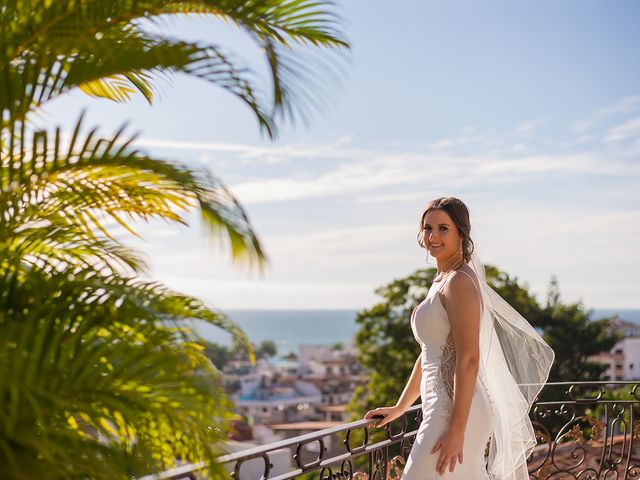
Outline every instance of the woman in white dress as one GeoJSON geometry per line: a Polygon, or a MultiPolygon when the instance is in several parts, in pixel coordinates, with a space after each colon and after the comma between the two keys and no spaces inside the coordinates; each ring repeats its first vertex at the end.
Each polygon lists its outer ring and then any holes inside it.
{"type": "Polygon", "coordinates": [[[461,200],[453,197],[441,197],[430,202],[424,210],[421,219],[418,241],[436,260],[437,272],[427,296],[414,310],[411,317],[411,329],[421,349],[409,379],[396,404],[391,407],[380,407],[367,412],[363,418],[381,418],[376,426],[381,427],[399,417],[420,397],[422,402],[422,419],[403,472],[403,480],[433,480],[442,478],[465,480],[524,480],[528,478],[526,459],[536,442],[527,411],[547,378],[553,358],[553,352],[533,328],[487,285],[482,265],[474,252],[468,209],[461,200]],[[488,442],[490,446],[489,459],[485,462],[484,453],[488,442]]]}

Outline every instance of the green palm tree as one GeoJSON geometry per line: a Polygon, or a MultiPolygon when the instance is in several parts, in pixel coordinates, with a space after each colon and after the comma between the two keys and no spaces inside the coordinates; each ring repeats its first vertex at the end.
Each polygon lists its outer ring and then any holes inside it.
{"type": "Polygon", "coordinates": [[[181,73],[197,77],[228,90],[252,109],[262,130],[272,138],[280,121],[301,118],[319,102],[323,84],[311,65],[297,57],[299,47],[327,47],[336,52],[348,46],[341,33],[334,6],[323,0],[220,0],[216,1],[58,0],[8,0],[0,8],[0,332],[0,478],[124,478],[174,466],[179,461],[207,461],[211,476],[223,475],[215,460],[230,428],[231,406],[221,387],[219,375],[203,353],[203,346],[184,321],[198,318],[226,330],[251,351],[251,344],[242,331],[221,313],[193,298],[171,291],[158,283],[140,279],[146,267],[142,258],[113,235],[109,225],[115,223],[135,234],[135,221],[156,219],[185,224],[184,213],[197,208],[211,233],[230,243],[232,259],[263,268],[267,258],[243,208],[215,175],[142,154],[122,129],[108,137],[84,126],[81,115],[72,132],[37,127],[37,114],[46,103],[78,87],[90,95],[124,102],[138,92],[151,103],[159,80],[168,74],[181,73]],[[237,24],[262,48],[271,73],[267,83],[221,46],[180,41],[145,28],[165,15],[203,14],[237,24]]]}

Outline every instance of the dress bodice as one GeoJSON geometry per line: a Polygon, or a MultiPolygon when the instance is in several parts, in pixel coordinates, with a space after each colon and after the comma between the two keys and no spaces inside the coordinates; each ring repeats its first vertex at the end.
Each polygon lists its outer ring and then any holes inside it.
{"type": "MultiPolygon", "coordinates": [[[[444,403],[444,411],[448,414],[451,408],[451,403],[453,399],[456,363],[456,351],[455,344],[447,313],[441,300],[440,293],[451,276],[449,272],[437,282],[433,282],[425,298],[413,311],[411,317],[411,326],[413,334],[422,349],[421,365],[423,379],[426,383],[427,392],[434,392],[444,403]]],[[[462,273],[469,275],[466,271],[462,273]]]]}
{"type": "Polygon", "coordinates": [[[451,333],[450,324],[439,294],[443,287],[448,277],[444,277],[437,282],[433,282],[426,297],[413,311],[411,317],[411,326],[414,337],[421,346],[423,350],[423,363],[440,363],[443,346],[449,341],[453,341],[449,338],[451,333]]]}

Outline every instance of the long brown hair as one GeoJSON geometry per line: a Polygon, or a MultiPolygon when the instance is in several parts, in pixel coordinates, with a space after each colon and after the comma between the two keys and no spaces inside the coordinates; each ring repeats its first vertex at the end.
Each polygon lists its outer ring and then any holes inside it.
{"type": "Polygon", "coordinates": [[[474,249],[474,243],[470,236],[471,228],[469,211],[465,204],[459,199],[455,197],[441,197],[433,200],[428,203],[422,213],[420,220],[418,235],[418,242],[422,248],[426,248],[426,245],[419,239],[424,227],[424,219],[427,212],[435,210],[442,210],[448,214],[456,226],[462,237],[462,246],[464,261],[468,262],[474,249]]]}

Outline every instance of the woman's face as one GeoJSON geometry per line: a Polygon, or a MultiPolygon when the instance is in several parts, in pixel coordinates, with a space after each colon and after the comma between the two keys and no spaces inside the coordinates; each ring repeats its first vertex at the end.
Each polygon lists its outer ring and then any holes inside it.
{"type": "Polygon", "coordinates": [[[437,209],[427,212],[423,219],[422,232],[422,241],[430,254],[437,259],[444,260],[454,256],[460,249],[462,238],[459,231],[450,217],[444,210],[437,209]]]}

